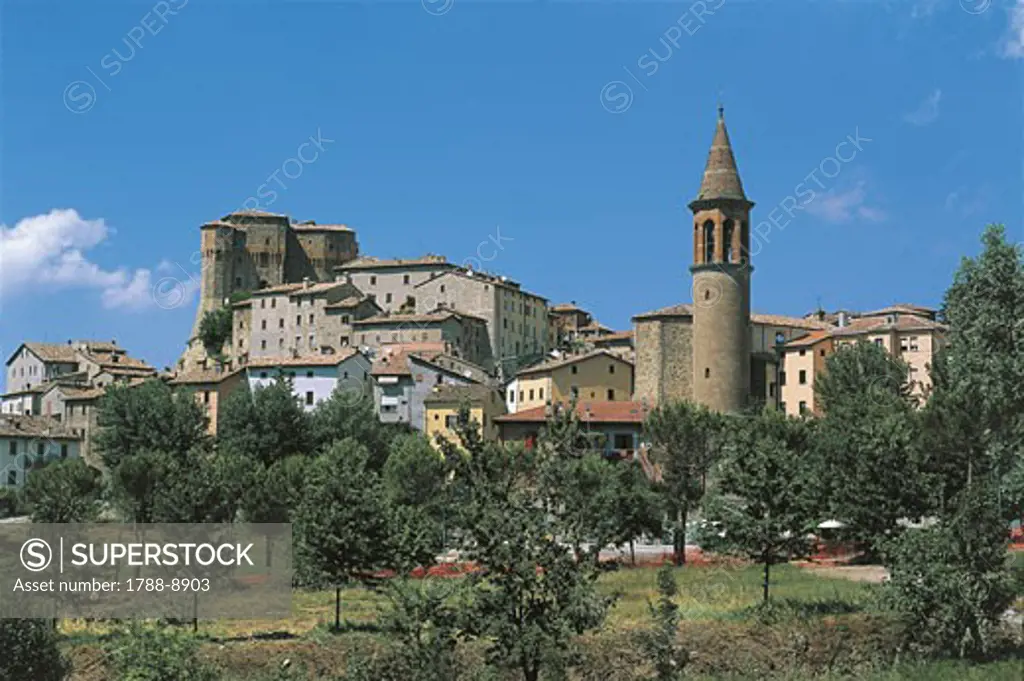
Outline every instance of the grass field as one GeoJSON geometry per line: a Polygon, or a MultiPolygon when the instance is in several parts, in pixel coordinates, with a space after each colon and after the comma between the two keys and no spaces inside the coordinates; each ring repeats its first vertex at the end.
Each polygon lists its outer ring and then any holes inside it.
{"type": "MultiPolygon", "coordinates": [[[[680,589],[678,600],[684,620],[680,635],[700,654],[689,678],[713,681],[768,678],[796,681],[827,678],[862,679],[869,681],[950,681],[964,679],[1019,681],[1024,678],[1024,661],[1001,662],[978,666],[938,663],[920,667],[898,667],[876,674],[865,656],[887,647],[886,635],[875,630],[871,613],[872,602],[879,589],[878,585],[822,576],[797,566],[773,566],[771,596],[782,619],[767,625],[752,615],[761,598],[763,573],[758,566],[677,568],[675,572],[680,589]],[[796,652],[793,642],[802,638],[812,641],[806,651],[796,652]],[[843,671],[847,676],[836,673],[822,675],[822,668],[843,671]],[[700,675],[713,666],[715,675],[700,675]],[[783,673],[789,664],[793,668],[788,676],[783,673]],[[791,662],[803,655],[807,661],[791,662]]],[[[227,681],[261,681],[286,658],[326,673],[339,673],[353,654],[373,654],[388,643],[372,626],[386,602],[382,596],[363,588],[342,591],[342,633],[327,631],[334,618],[334,592],[296,592],[292,618],[278,621],[201,621],[198,634],[208,641],[203,653],[225,668],[227,681]]],[[[656,598],[656,570],[645,568],[610,571],[599,579],[601,592],[618,595],[603,631],[584,638],[588,666],[597,673],[573,677],[585,681],[635,681],[645,663],[630,635],[650,624],[648,600],[656,598]]],[[[71,681],[100,681],[104,679],[96,643],[107,628],[65,621],[61,628],[68,635],[78,671],[71,681]]],[[[480,646],[469,645],[471,658],[480,661],[480,646]]],[[[440,580],[456,589],[462,578],[440,580]]],[[[499,675],[500,681],[516,677],[499,675]]]]}

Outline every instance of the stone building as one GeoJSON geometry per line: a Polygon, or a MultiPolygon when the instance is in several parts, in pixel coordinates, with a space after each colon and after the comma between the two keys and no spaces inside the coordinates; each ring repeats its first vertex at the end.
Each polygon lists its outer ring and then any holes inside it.
{"type": "Polygon", "coordinates": [[[381,310],[368,296],[364,296],[351,282],[337,281],[314,283],[308,279],[303,282],[270,287],[254,292],[247,305],[235,309],[235,327],[244,327],[247,309],[249,318],[248,354],[241,363],[257,358],[287,355],[335,354],[352,344],[353,322],[379,314],[381,310]]]}
{"type": "Polygon", "coordinates": [[[356,346],[377,349],[387,344],[424,343],[437,344],[444,352],[486,368],[494,366],[488,339],[488,327],[486,319],[454,309],[438,308],[433,311],[413,314],[384,314],[353,321],[353,338],[356,346]]]}
{"type": "Polygon", "coordinates": [[[835,351],[858,342],[874,343],[882,347],[891,355],[908,364],[908,378],[912,395],[922,400],[929,394],[931,388],[930,367],[936,353],[944,344],[947,327],[936,320],[936,310],[916,305],[898,304],[878,310],[860,313],[840,312],[832,314],[819,313],[811,317],[826,322],[827,328],[810,332],[785,344],[780,375],[781,393],[781,406],[789,415],[808,414],[819,415],[822,411],[815,397],[814,386],[817,376],[824,372],[827,358],[835,351]]]}
{"type": "Polygon", "coordinates": [[[592,401],[626,401],[630,399],[633,389],[634,365],[619,355],[606,350],[598,350],[582,355],[571,355],[543,362],[520,371],[516,376],[514,383],[506,387],[505,397],[510,412],[517,413],[521,411],[556,403],[567,403],[574,399],[592,401]]]}
{"type": "Polygon", "coordinates": [[[494,368],[504,376],[510,376],[520,368],[542,359],[551,348],[549,334],[549,317],[546,299],[522,289],[519,283],[507,278],[456,267],[416,285],[414,295],[418,312],[434,309],[438,306],[470,314],[483,319],[486,324],[490,358],[481,364],[494,368]]]}
{"type": "Polygon", "coordinates": [[[66,427],[53,419],[41,416],[5,414],[0,416],[0,487],[19,487],[24,485],[26,477],[34,470],[50,461],[80,457],[81,438],[66,427]]]}
{"type": "Polygon", "coordinates": [[[211,369],[192,371],[176,375],[167,382],[174,391],[191,393],[196,402],[201,406],[207,419],[207,432],[212,436],[216,436],[217,432],[219,409],[226,398],[233,392],[244,385],[245,374],[243,369],[225,370],[219,366],[211,369]]]}
{"type": "MultiPolygon", "coordinates": [[[[0,397],[0,413],[34,414],[47,413],[43,405],[43,395],[55,384],[102,387],[117,381],[124,382],[157,375],[156,369],[141,360],[132,357],[114,341],[70,340],[65,344],[26,342],[19,346],[7,361],[7,393],[0,397]]],[[[59,417],[60,409],[53,414],[59,417]]]]}
{"type": "Polygon", "coordinates": [[[653,405],[668,400],[691,400],[719,411],[734,412],[756,403],[779,403],[779,366],[782,344],[828,324],[820,320],[750,313],[750,213],[754,205],[745,195],[726,128],[723,111],[720,107],[717,124],[697,198],[688,204],[693,214],[692,303],[675,305],[634,316],[635,398],[653,405]]]}
{"type": "Polygon", "coordinates": [[[334,267],[358,257],[358,245],[354,231],[345,225],[292,221],[288,216],[259,211],[241,210],[201,225],[201,264],[200,299],[187,350],[177,364],[180,370],[202,367],[205,351],[197,340],[200,321],[207,312],[220,308],[232,294],[258,290],[290,283],[300,283],[307,279],[317,282],[332,281],[334,267]]]}
{"type": "Polygon", "coordinates": [[[447,362],[438,361],[442,356],[440,343],[413,343],[384,346],[375,359],[371,370],[374,410],[383,423],[403,423],[421,431],[425,431],[425,400],[435,387],[444,385],[459,386],[473,385],[479,383],[474,377],[479,375],[447,362]]]}
{"type": "Polygon", "coordinates": [[[460,444],[457,428],[459,412],[464,405],[468,407],[471,421],[477,424],[477,431],[483,439],[496,440],[498,435],[498,429],[495,418],[505,414],[505,401],[494,386],[476,385],[439,385],[433,387],[428,395],[424,396],[424,433],[435,447],[440,447],[439,438],[456,444],[460,444]]]}
{"type": "Polygon", "coordinates": [[[330,398],[336,390],[341,391],[349,400],[365,399],[369,394],[369,387],[371,363],[369,358],[353,348],[345,348],[334,354],[308,355],[304,356],[262,357],[251,360],[243,369],[251,391],[267,386],[281,376],[290,380],[292,392],[306,411],[313,411],[318,404],[330,398]]]}
{"type": "MultiPolygon", "coordinates": [[[[441,256],[429,254],[420,258],[406,259],[380,259],[372,257],[363,257],[334,268],[336,279],[350,282],[367,295],[372,297],[383,310],[389,312],[409,312],[422,311],[425,307],[417,304],[417,286],[438,275],[459,268],[441,256]]],[[[431,310],[437,306],[437,300],[426,306],[431,310]]]]}

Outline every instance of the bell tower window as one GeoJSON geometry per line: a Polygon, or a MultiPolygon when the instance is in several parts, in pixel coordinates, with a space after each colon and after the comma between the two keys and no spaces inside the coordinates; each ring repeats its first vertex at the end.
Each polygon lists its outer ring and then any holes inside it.
{"type": "Polygon", "coordinates": [[[713,221],[707,220],[704,224],[703,228],[704,232],[704,263],[710,263],[714,261],[715,245],[715,225],[713,221]]]}
{"type": "Polygon", "coordinates": [[[724,262],[732,262],[733,248],[734,222],[730,219],[728,219],[724,222],[723,231],[723,242],[724,262]]]}

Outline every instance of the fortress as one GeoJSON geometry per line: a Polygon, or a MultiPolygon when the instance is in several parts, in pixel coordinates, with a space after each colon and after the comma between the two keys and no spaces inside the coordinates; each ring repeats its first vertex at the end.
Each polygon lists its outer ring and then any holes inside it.
{"type": "Polygon", "coordinates": [[[201,226],[201,265],[200,299],[187,349],[177,364],[179,370],[198,368],[206,354],[197,338],[201,321],[206,312],[222,307],[231,294],[304,281],[325,282],[334,280],[333,268],[359,257],[355,231],[341,224],[317,224],[312,221],[293,223],[287,216],[262,211],[240,210],[201,226]]]}

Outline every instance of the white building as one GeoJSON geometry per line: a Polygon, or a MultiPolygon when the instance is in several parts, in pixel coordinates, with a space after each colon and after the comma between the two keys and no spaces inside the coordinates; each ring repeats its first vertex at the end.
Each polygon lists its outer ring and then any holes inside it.
{"type": "Polygon", "coordinates": [[[12,487],[24,485],[26,476],[34,469],[54,459],[79,458],[81,438],[52,418],[41,416],[13,415],[0,415],[0,487],[12,487]]]}
{"type": "Polygon", "coordinates": [[[302,357],[267,357],[253,358],[245,368],[250,391],[270,385],[281,375],[291,380],[293,393],[307,411],[313,410],[318,403],[329,398],[336,388],[352,395],[367,396],[369,389],[369,373],[372,365],[368,357],[350,347],[334,355],[314,355],[302,357]]]}

